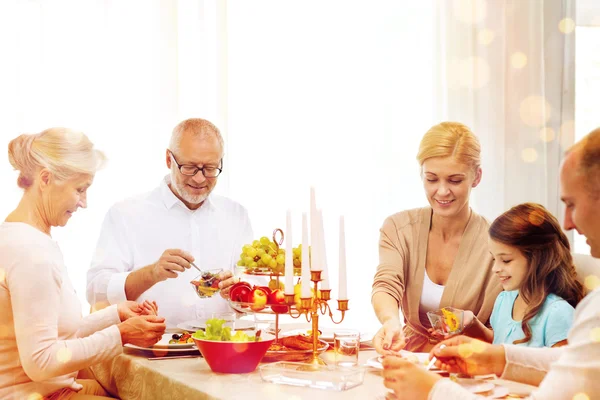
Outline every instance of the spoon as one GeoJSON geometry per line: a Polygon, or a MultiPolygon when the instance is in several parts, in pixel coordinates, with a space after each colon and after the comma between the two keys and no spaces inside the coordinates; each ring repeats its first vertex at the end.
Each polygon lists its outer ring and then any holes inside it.
{"type": "Polygon", "coordinates": [[[191,267],[192,266],[200,272],[202,272],[200,268],[195,265],[194,262],[190,262],[191,267]]]}
{"type": "MultiPolygon", "coordinates": [[[[434,356],[430,361],[426,368],[427,371],[429,371],[434,365],[437,360],[438,359],[434,356]]],[[[446,345],[442,344],[440,345],[440,349],[442,349],[446,347],[446,345]]]]}

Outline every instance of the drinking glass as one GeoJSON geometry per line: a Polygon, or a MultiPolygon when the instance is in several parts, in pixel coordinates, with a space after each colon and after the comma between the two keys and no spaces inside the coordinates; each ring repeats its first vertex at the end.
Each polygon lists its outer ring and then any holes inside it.
{"type": "Polygon", "coordinates": [[[334,343],[335,365],[339,367],[354,367],[358,365],[358,355],[360,347],[360,332],[356,330],[336,330],[334,333],[334,343]]]}

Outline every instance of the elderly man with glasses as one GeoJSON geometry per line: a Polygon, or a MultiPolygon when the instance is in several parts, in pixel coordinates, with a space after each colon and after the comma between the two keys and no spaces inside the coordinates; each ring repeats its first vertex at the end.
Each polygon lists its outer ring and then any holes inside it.
{"type": "Polygon", "coordinates": [[[243,245],[252,242],[253,237],[251,225],[245,208],[232,200],[211,193],[223,168],[224,143],[218,128],[208,121],[201,119],[187,119],[174,128],[169,147],[166,151],[166,165],[171,171],[152,192],[117,203],[107,212],[88,277],[87,298],[93,308],[97,309],[126,300],[156,299],[160,315],[165,317],[168,328],[180,323],[201,318],[209,318],[216,313],[229,311],[225,298],[229,287],[237,281],[232,272],[243,245]],[[198,299],[190,282],[201,273],[190,267],[192,263],[202,270],[221,269],[219,286],[222,295],[198,299]]]}

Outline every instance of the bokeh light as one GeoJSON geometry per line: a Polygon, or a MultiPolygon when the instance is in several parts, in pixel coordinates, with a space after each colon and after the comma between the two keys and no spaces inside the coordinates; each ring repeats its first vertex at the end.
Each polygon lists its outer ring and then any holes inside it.
{"type": "Polygon", "coordinates": [[[471,89],[480,89],[484,87],[489,83],[490,77],[490,67],[486,60],[480,57],[470,57],[460,62],[460,80],[461,86],[471,89]]]}
{"type": "Polygon", "coordinates": [[[63,347],[58,350],[56,355],[59,362],[64,363],[66,363],[70,361],[72,357],[72,353],[70,349],[66,347],[63,347]]]}
{"type": "Polygon", "coordinates": [[[565,34],[569,34],[573,32],[575,28],[575,22],[573,19],[569,18],[565,18],[560,21],[558,25],[559,31],[565,34]]]}
{"type": "Polygon", "coordinates": [[[487,5],[485,0],[454,0],[453,3],[453,13],[455,18],[461,22],[472,25],[479,23],[483,21],[487,15],[487,5]]]}
{"type": "Polygon", "coordinates": [[[600,279],[598,276],[594,275],[590,275],[585,278],[584,282],[584,286],[590,291],[591,291],[599,287],[600,287],[600,279]]]}
{"type": "Polygon", "coordinates": [[[538,154],[535,148],[526,148],[522,150],[521,155],[522,158],[524,162],[529,163],[534,163],[538,158],[538,154]]]}
{"type": "Polygon", "coordinates": [[[590,398],[587,394],[583,393],[576,393],[572,400],[590,400],[590,398]]]}
{"type": "Polygon", "coordinates": [[[556,135],[554,129],[550,128],[542,128],[540,131],[539,136],[540,134],[540,139],[544,142],[551,142],[555,139],[556,135]]]}
{"type": "Polygon", "coordinates": [[[495,34],[492,30],[488,29],[484,29],[478,32],[477,38],[479,43],[484,46],[487,46],[491,44],[495,38],[495,34]]]}
{"type": "Polygon", "coordinates": [[[540,226],[544,221],[544,216],[542,212],[538,210],[535,210],[530,213],[528,217],[528,221],[533,225],[540,226]]]}
{"type": "Polygon", "coordinates": [[[534,96],[529,96],[522,101],[519,108],[519,113],[522,120],[526,125],[537,128],[540,128],[546,125],[551,116],[551,107],[548,101],[544,97],[532,95],[534,96]]]}
{"type": "Polygon", "coordinates": [[[516,52],[511,55],[511,64],[513,68],[520,69],[526,66],[527,65],[528,59],[526,55],[522,52],[516,52]]]}
{"type": "Polygon", "coordinates": [[[593,342],[600,343],[600,328],[593,328],[590,332],[590,338],[593,342]]]}
{"type": "Polygon", "coordinates": [[[458,354],[463,358],[468,358],[472,356],[474,352],[474,350],[471,344],[472,343],[463,343],[458,346],[458,354]]]}

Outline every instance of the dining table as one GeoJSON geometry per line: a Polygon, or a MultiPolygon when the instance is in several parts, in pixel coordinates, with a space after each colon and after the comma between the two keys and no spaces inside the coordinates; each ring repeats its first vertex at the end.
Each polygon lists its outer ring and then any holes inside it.
{"type": "MultiPolygon", "coordinates": [[[[209,366],[197,350],[171,355],[161,352],[140,350],[124,347],[124,352],[110,361],[95,365],[91,368],[97,380],[112,395],[123,400],[134,399],[206,399],[277,400],[324,399],[328,400],[345,399],[393,399],[383,384],[381,370],[368,366],[368,362],[377,359],[377,353],[369,345],[361,347],[358,362],[359,368],[365,368],[364,381],[359,385],[348,390],[338,391],[308,387],[277,384],[263,381],[260,372],[260,367],[268,364],[262,362],[254,372],[242,374],[225,374],[212,372],[209,366]]],[[[494,384],[507,386],[511,393],[517,393],[524,396],[536,388],[531,386],[499,379],[493,379],[494,384]]],[[[333,363],[334,351],[328,351],[322,354],[322,358],[329,364],[333,363]]]]}

